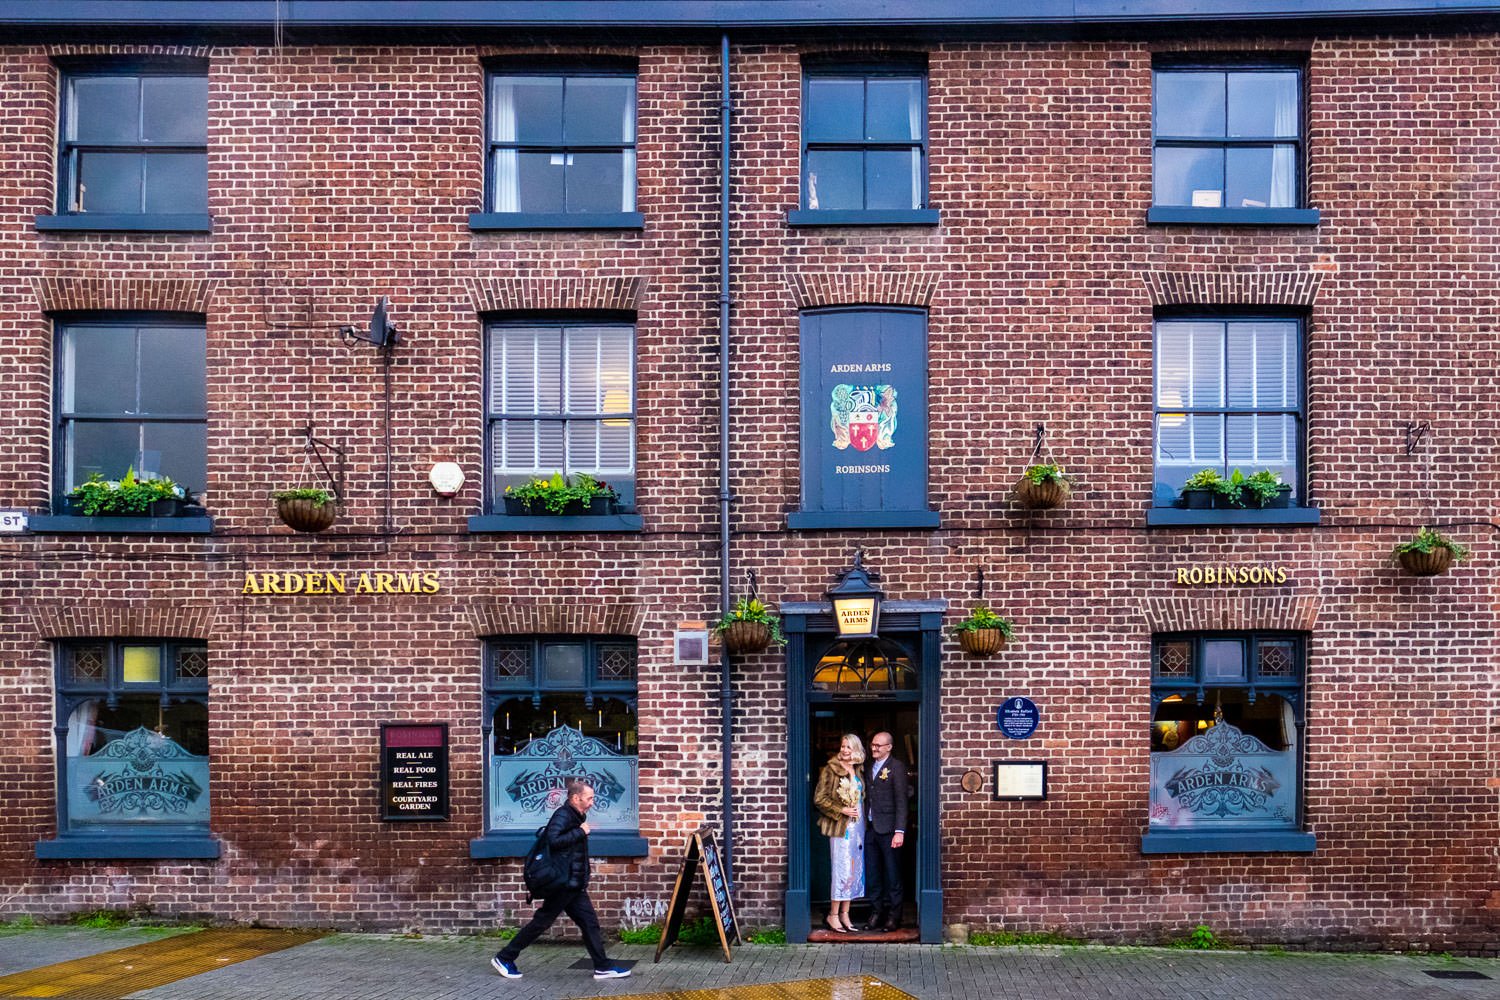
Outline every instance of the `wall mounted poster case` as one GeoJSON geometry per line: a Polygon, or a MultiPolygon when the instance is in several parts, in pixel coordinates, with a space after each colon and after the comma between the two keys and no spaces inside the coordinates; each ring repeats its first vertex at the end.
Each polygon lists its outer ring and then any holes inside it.
{"type": "Polygon", "coordinates": [[[726,962],[732,961],[730,940],[737,944],[742,943],[734,913],[726,876],[713,831],[707,827],[702,827],[689,836],[685,849],[685,855],[673,889],[654,961],[659,962],[665,950],[677,940],[699,864],[701,859],[714,921],[726,962]]]}

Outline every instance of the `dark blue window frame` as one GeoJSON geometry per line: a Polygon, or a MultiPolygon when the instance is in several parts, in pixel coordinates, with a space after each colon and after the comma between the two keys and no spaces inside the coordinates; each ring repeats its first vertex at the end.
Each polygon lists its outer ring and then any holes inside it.
{"type": "Polygon", "coordinates": [[[74,710],[86,702],[102,699],[111,704],[125,695],[159,694],[163,708],[174,702],[195,702],[209,708],[209,675],[206,668],[201,676],[184,676],[178,671],[182,653],[208,654],[206,641],[132,637],[75,639],[60,642],[55,646],[57,779],[58,837],[35,844],[38,859],[212,859],[220,857],[220,844],[211,836],[208,823],[156,824],[145,830],[123,823],[107,830],[73,831],[69,817],[67,750],[70,720],[74,710]],[[159,646],[162,677],[155,683],[129,683],[123,679],[123,649],[128,646],[159,646]],[[85,647],[101,647],[105,662],[103,676],[95,680],[82,680],[70,675],[69,658],[85,647]]]}
{"type": "Polygon", "coordinates": [[[801,88],[802,123],[800,145],[800,185],[799,208],[788,213],[788,223],[795,226],[840,225],[936,225],[940,219],[938,213],[929,207],[930,187],[929,128],[928,110],[929,80],[925,59],[897,59],[886,61],[858,63],[811,61],[804,64],[801,88]],[[812,101],[811,84],[816,79],[859,80],[863,85],[865,94],[862,104],[865,114],[869,112],[869,84],[872,80],[914,78],[920,81],[919,101],[921,118],[918,138],[904,141],[888,140],[829,141],[809,139],[807,126],[812,101]],[[809,153],[832,151],[867,153],[886,151],[898,152],[918,150],[921,182],[918,204],[910,207],[878,209],[868,208],[868,190],[862,187],[863,206],[856,209],[827,209],[810,207],[809,153]]]}
{"type": "MultiPolygon", "coordinates": [[[[1153,323],[1152,408],[1152,505],[1147,512],[1148,526],[1189,526],[1197,524],[1268,525],[1317,525],[1320,521],[1320,509],[1311,505],[1307,457],[1307,317],[1303,311],[1267,310],[1244,312],[1196,308],[1188,310],[1159,310],[1153,323]],[[1189,510],[1176,506],[1176,500],[1156,495],[1159,426],[1162,413],[1222,415],[1288,414],[1296,419],[1297,503],[1289,508],[1189,510]],[[1157,387],[1160,369],[1159,328],[1163,323],[1195,321],[1222,323],[1228,324],[1261,322],[1290,322],[1295,324],[1298,343],[1297,356],[1298,406],[1294,408],[1216,407],[1161,407],[1157,387]]],[[[1228,475],[1234,465],[1227,460],[1227,445],[1223,473],[1228,475]]],[[[1258,470],[1242,469],[1247,475],[1258,470]]]]}
{"type": "MultiPolygon", "coordinates": [[[[636,713],[636,744],[639,748],[638,688],[639,684],[639,659],[636,676],[629,680],[600,679],[600,655],[609,648],[627,646],[636,653],[638,640],[633,636],[590,635],[586,636],[548,634],[532,636],[497,636],[486,639],[484,651],[484,700],[482,721],[484,772],[484,836],[471,841],[471,858],[517,857],[523,855],[533,842],[535,833],[490,829],[489,763],[492,752],[495,714],[506,704],[523,700],[539,707],[544,696],[582,696],[587,707],[592,707],[596,698],[624,701],[630,711],[636,713]],[[584,651],[584,676],[579,683],[549,682],[543,675],[542,666],[545,648],[557,646],[581,646],[584,651]],[[498,654],[520,651],[530,660],[526,676],[503,675],[495,668],[498,654]]],[[[590,852],[595,856],[644,856],[648,849],[647,841],[637,833],[610,831],[590,835],[590,852]]]]}
{"type": "MultiPolygon", "coordinates": [[[[213,228],[207,206],[207,139],[203,143],[153,142],[142,137],[134,142],[83,142],[70,139],[74,87],[79,80],[102,77],[165,78],[207,78],[208,62],[201,59],[133,57],[122,59],[96,58],[58,60],[59,88],[57,200],[54,216],[39,216],[34,222],[40,231],[100,231],[205,233],[213,228]],[[80,157],[87,152],[136,154],[144,157],[172,154],[196,154],[204,156],[205,184],[205,204],[184,206],[182,211],[166,212],[142,210],[130,212],[88,212],[80,202],[80,157]]],[[[208,111],[206,100],[203,111],[206,132],[208,111]]]]}
{"type": "MultiPolygon", "coordinates": [[[[1200,207],[1156,204],[1154,191],[1147,221],[1154,224],[1287,225],[1317,225],[1320,221],[1319,210],[1307,206],[1308,116],[1307,64],[1304,58],[1274,58],[1227,55],[1219,58],[1159,58],[1153,65],[1153,91],[1152,112],[1153,190],[1156,170],[1156,152],[1165,148],[1215,148],[1226,152],[1224,171],[1228,170],[1227,150],[1293,145],[1296,177],[1293,183],[1295,205],[1284,207],[1200,207]],[[1160,78],[1167,74],[1193,72],[1225,73],[1237,73],[1296,73],[1298,80],[1298,119],[1296,136],[1183,136],[1162,133],[1158,126],[1160,115],[1160,78]]],[[[1227,191],[1227,179],[1220,187],[1227,191]]]]}
{"type": "Polygon", "coordinates": [[[1174,695],[1195,699],[1199,705],[1207,704],[1215,690],[1246,691],[1252,703],[1259,696],[1277,695],[1292,708],[1297,734],[1297,813],[1295,830],[1195,831],[1148,832],[1142,836],[1142,852],[1148,854],[1185,853],[1224,853],[1313,852],[1317,838],[1305,830],[1305,728],[1307,635],[1303,633],[1277,630],[1213,631],[1155,634],[1152,638],[1151,712],[1153,725],[1161,702],[1174,695]],[[1241,679],[1215,681],[1206,675],[1205,644],[1217,641],[1234,641],[1242,644],[1243,667],[1241,679]],[[1290,644],[1293,651],[1291,672],[1284,676],[1268,676],[1260,673],[1260,646],[1267,643],[1290,644]],[[1175,643],[1188,643],[1192,649],[1192,674],[1187,677],[1162,676],[1162,647],[1175,643]]]}
{"type": "MultiPolygon", "coordinates": [[[[639,74],[636,65],[615,61],[558,64],[524,60],[519,62],[495,62],[486,66],[484,88],[484,124],[485,148],[483,211],[470,215],[469,224],[472,231],[501,230],[638,230],[644,228],[644,215],[638,210],[639,74]],[[631,141],[601,144],[570,144],[565,142],[566,122],[560,123],[558,144],[544,144],[498,141],[493,138],[493,91],[495,78],[505,76],[520,76],[561,80],[565,91],[569,80],[583,78],[627,79],[633,82],[632,97],[634,120],[631,141]],[[632,153],[631,184],[635,209],[610,212],[578,211],[547,212],[501,211],[496,208],[495,154],[502,150],[551,153],[566,156],[579,153],[632,153]]],[[[561,114],[566,115],[565,99],[561,114]]]]}

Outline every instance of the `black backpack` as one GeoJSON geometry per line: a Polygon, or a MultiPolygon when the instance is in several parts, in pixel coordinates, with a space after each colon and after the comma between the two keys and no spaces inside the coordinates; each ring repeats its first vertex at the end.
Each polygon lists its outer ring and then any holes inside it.
{"type": "Polygon", "coordinates": [[[528,852],[523,868],[523,879],[528,892],[528,900],[545,899],[556,895],[569,886],[569,872],[553,856],[546,834],[546,826],[538,830],[537,839],[528,852]]]}

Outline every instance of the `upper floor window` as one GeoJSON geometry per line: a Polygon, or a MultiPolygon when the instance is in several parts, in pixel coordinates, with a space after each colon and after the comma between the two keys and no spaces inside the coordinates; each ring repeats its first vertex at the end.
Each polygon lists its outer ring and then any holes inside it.
{"type": "Polygon", "coordinates": [[[872,67],[808,66],[804,78],[802,146],[803,167],[802,208],[811,211],[863,211],[914,210],[926,207],[927,187],[926,148],[926,72],[909,66],[872,67]]]}
{"type": "Polygon", "coordinates": [[[166,318],[144,319],[102,317],[65,321],[59,325],[56,355],[56,494],[61,497],[96,473],[106,480],[118,480],[130,469],[139,478],[167,477],[190,490],[203,490],[206,478],[206,337],[203,322],[166,318]]]}
{"type": "Polygon", "coordinates": [[[1278,475],[1292,493],[1284,499],[1301,506],[1306,500],[1302,469],[1304,417],[1301,322],[1291,318],[1159,319],[1155,327],[1155,506],[1171,506],[1178,502],[1185,482],[1198,471],[1209,469],[1229,479],[1237,469],[1246,477],[1266,470],[1278,475]]]}
{"type": "Polygon", "coordinates": [[[1154,206],[1230,211],[1300,208],[1303,204],[1304,135],[1301,70],[1286,66],[1228,66],[1160,65],[1154,71],[1153,176],[1154,206]]]}
{"type": "Polygon", "coordinates": [[[636,200],[636,74],[622,71],[494,73],[489,78],[487,202],[490,213],[524,213],[533,215],[634,213],[636,200]]]}
{"type": "Polygon", "coordinates": [[[63,70],[59,200],[59,214],[144,215],[200,214],[207,213],[207,72],[191,72],[178,68],[118,68],[104,65],[63,70]]]}
{"type": "Polygon", "coordinates": [[[539,476],[586,474],[613,487],[627,506],[634,499],[635,420],[634,375],[635,335],[630,323],[550,323],[492,324],[488,331],[488,381],[486,397],[489,468],[487,495],[489,510],[501,510],[504,488],[539,476]]]}

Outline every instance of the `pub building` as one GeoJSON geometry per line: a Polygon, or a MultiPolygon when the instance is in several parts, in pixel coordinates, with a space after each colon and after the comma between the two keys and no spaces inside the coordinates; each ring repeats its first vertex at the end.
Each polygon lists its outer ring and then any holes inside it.
{"type": "Polygon", "coordinates": [[[829,849],[811,802],[815,777],[844,734],[889,733],[913,780],[903,861],[906,935],[936,943],[952,925],[1127,943],[1178,940],[1202,923],[1229,942],[1496,953],[1500,915],[1495,572],[1500,134],[1500,3],[1265,1],[1213,5],[906,4],[229,2],[140,5],[51,0],[0,9],[6,115],[0,322],[0,714],[8,735],[0,919],[106,909],[279,926],[473,932],[526,919],[519,859],[573,774],[595,784],[594,898],[608,927],[660,920],[687,842],[701,827],[716,834],[740,926],[816,936],[830,898],[829,849]],[[730,654],[711,627],[743,597],[775,612],[786,642],[730,654]],[[953,631],[979,604],[1014,626],[998,650],[953,631]]]}

